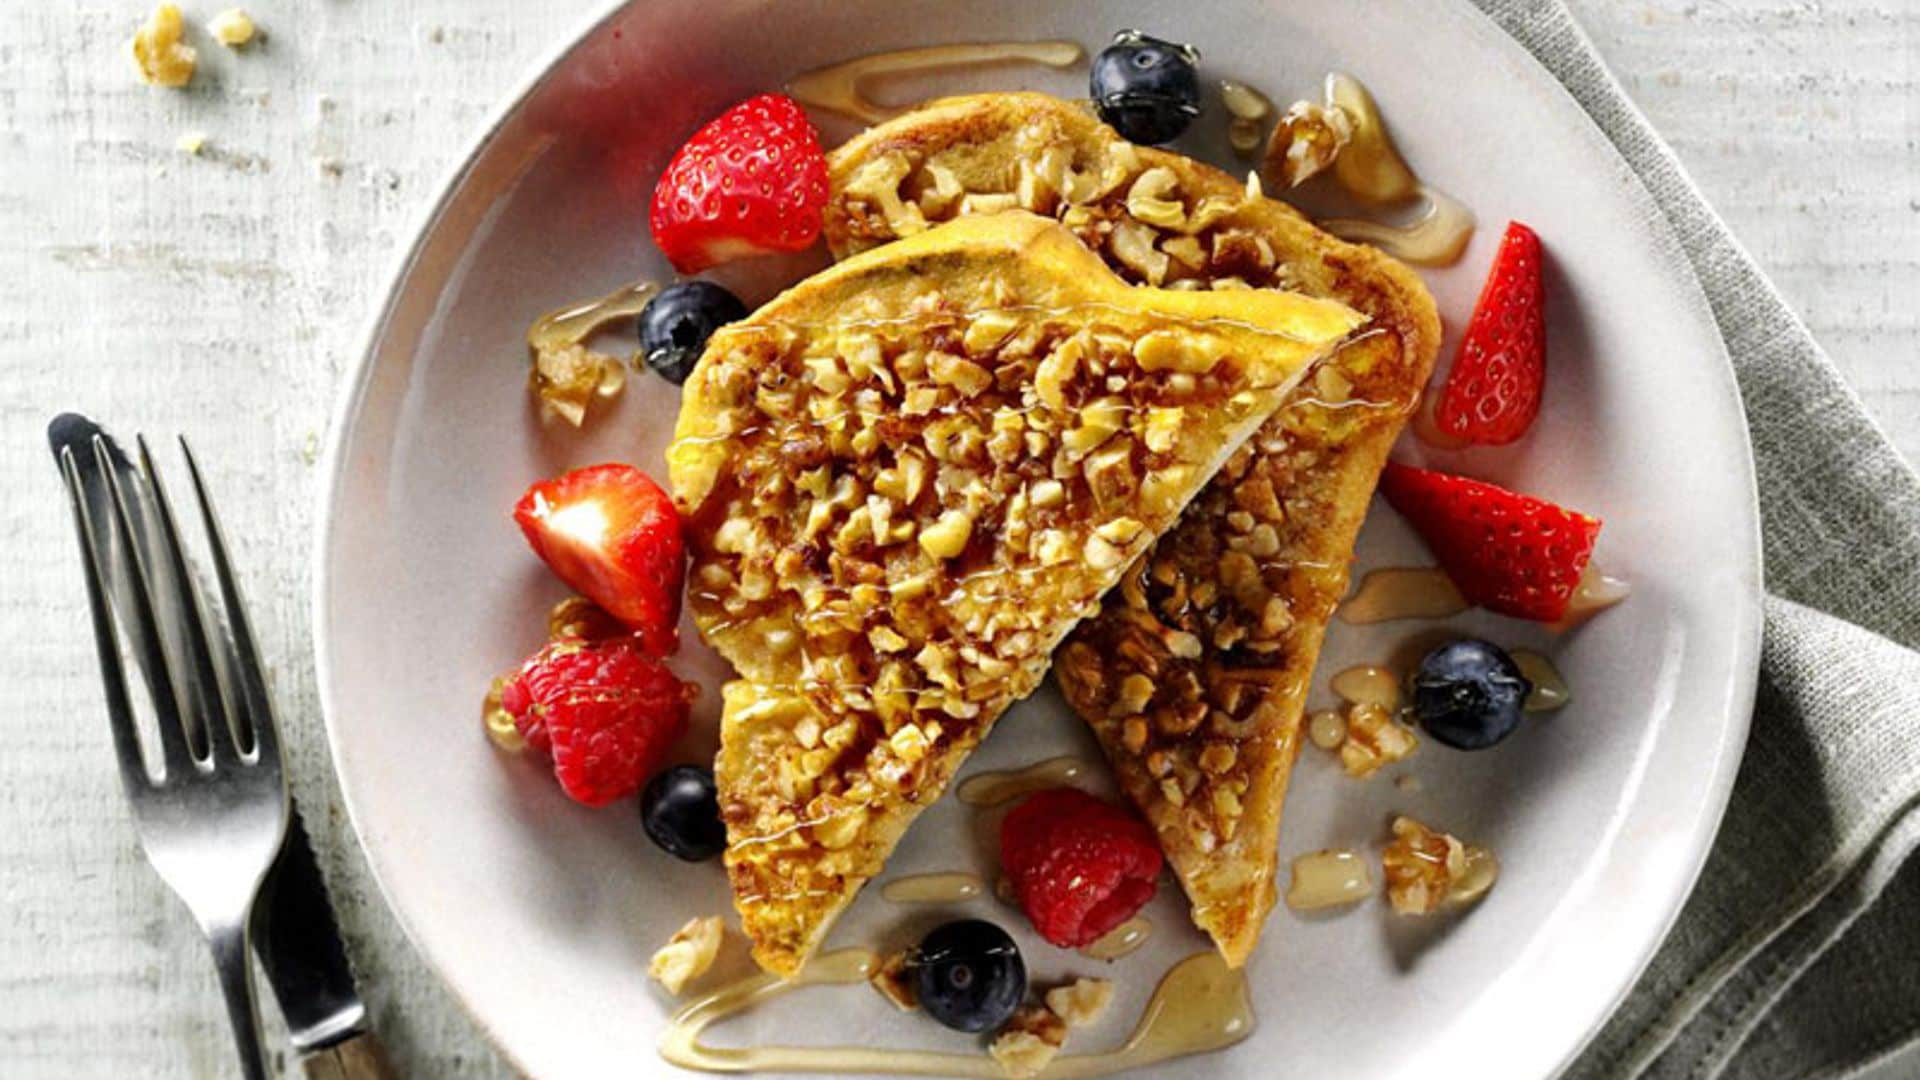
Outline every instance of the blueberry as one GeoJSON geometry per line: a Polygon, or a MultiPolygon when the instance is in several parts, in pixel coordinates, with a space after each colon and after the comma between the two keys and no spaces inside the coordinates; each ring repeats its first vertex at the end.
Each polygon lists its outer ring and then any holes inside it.
{"type": "Polygon", "coordinates": [[[643,308],[638,321],[640,348],[648,366],[661,376],[676,385],[684,383],[701,355],[708,339],[720,326],[743,318],[748,314],[744,304],[725,288],[710,282],[697,280],[677,283],[662,290],[643,308]]]}
{"type": "Polygon", "coordinates": [[[1489,747],[1509,736],[1521,720],[1524,703],[1533,688],[1512,658],[1498,646],[1476,639],[1461,639],[1436,648],[1422,659],[1411,681],[1413,709],[1418,720],[1436,740],[1460,750],[1475,750],[1489,747]]]}
{"type": "Polygon", "coordinates": [[[726,830],[720,818],[715,781],[709,769],[693,765],[678,765],[662,771],[651,780],[644,790],[641,802],[643,826],[649,837],[662,849],[683,860],[694,862],[709,859],[722,852],[726,845],[726,830]]]}
{"type": "Polygon", "coordinates": [[[991,923],[973,918],[945,923],[923,937],[912,965],[919,1002],[929,1015],[947,1027],[966,1032],[981,1032],[1000,1028],[1027,995],[1027,975],[1018,947],[1005,931],[991,923]]]}
{"type": "Polygon", "coordinates": [[[1128,30],[1116,35],[1114,43],[1099,53],[1091,64],[1090,91],[1102,119],[1130,141],[1146,145],[1165,143],[1179,136],[1200,112],[1200,88],[1197,67],[1199,53],[1191,46],[1173,43],[1128,30]]]}

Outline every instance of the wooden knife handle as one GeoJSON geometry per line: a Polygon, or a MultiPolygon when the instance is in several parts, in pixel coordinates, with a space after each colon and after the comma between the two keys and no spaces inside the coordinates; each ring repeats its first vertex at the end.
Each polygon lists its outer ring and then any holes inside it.
{"type": "Polygon", "coordinates": [[[379,1037],[371,1032],[365,1032],[301,1059],[306,1080],[399,1080],[379,1037]]]}

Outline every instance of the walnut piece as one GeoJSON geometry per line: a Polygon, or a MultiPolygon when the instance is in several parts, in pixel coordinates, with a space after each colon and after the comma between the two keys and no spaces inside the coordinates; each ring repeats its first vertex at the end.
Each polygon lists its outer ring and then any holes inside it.
{"type": "Polygon", "coordinates": [[[178,88],[187,85],[195,72],[197,61],[196,50],[182,41],[184,27],[180,9],[172,3],[162,3],[154,9],[147,22],[137,31],[130,44],[131,54],[142,81],[150,85],[178,88]]]}
{"type": "Polygon", "coordinates": [[[884,998],[901,1011],[908,1012],[918,1009],[917,993],[911,975],[911,969],[906,951],[890,954],[877,966],[869,977],[869,984],[884,998]]]}
{"type": "Polygon", "coordinates": [[[1085,1027],[1096,1023],[1110,1005],[1114,995],[1114,985],[1107,980],[1079,978],[1072,983],[1050,989],[1044,996],[1047,1008],[1062,1019],[1069,1028],[1085,1027]]]}
{"type": "Polygon", "coordinates": [[[1353,705],[1347,712],[1345,739],[1338,751],[1342,765],[1349,777],[1366,779],[1385,765],[1405,759],[1417,748],[1418,740],[1412,729],[1396,719],[1391,711],[1374,702],[1353,705]]]}
{"type": "Polygon", "coordinates": [[[1067,1024],[1049,1008],[1033,1005],[1022,1005],[989,1046],[989,1053],[1009,1077],[1022,1078],[1035,1076],[1045,1069],[1058,1053],[1065,1041],[1067,1024]]]}
{"type": "Polygon", "coordinates": [[[213,17],[207,25],[208,32],[219,43],[230,48],[238,48],[252,42],[256,33],[256,26],[252,18],[245,10],[236,7],[224,10],[213,17]]]}
{"type": "Polygon", "coordinates": [[[1352,121],[1343,108],[1305,101],[1293,103],[1282,117],[1269,138],[1264,163],[1266,174],[1285,188],[1293,187],[1331,166],[1352,136],[1352,121]]]}
{"type": "Polygon", "coordinates": [[[1383,849],[1382,860],[1388,898],[1397,914],[1428,915],[1447,905],[1468,905],[1485,895],[1498,877],[1498,864],[1490,850],[1464,843],[1448,833],[1436,831],[1409,817],[1399,815],[1392,824],[1393,840],[1383,849]]]}
{"type": "Polygon", "coordinates": [[[653,954],[648,973],[672,994],[679,995],[687,984],[707,971],[716,958],[725,933],[724,922],[719,915],[692,919],[675,933],[667,944],[653,954]]]}

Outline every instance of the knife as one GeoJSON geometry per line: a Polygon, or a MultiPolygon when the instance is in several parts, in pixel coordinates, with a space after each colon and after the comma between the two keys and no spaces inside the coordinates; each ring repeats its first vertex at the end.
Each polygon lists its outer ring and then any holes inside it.
{"type": "Polygon", "coordinates": [[[265,897],[256,920],[256,949],[287,1024],[290,1038],[308,1080],[393,1080],[396,1075],[380,1041],[370,1029],[338,931],[328,893],[297,805],[291,805],[284,844],[270,873],[265,897]]]}

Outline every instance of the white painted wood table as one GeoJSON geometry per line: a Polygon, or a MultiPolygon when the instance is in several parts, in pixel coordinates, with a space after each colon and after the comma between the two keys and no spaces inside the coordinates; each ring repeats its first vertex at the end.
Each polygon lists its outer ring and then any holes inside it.
{"type": "MultiPolygon", "coordinates": [[[[425,0],[407,4],[259,0],[253,7],[268,39],[240,54],[201,39],[202,73],[185,93],[135,83],[122,50],[142,12],[134,0],[61,0],[11,12],[0,55],[0,463],[4,474],[4,585],[0,587],[0,716],[8,731],[0,761],[0,1076],[48,1078],[230,1076],[232,1047],[211,969],[184,913],[139,857],[110,759],[72,539],[41,431],[53,410],[78,406],[122,429],[194,434],[245,566],[284,717],[294,791],[306,807],[378,1025],[405,1071],[424,1076],[504,1074],[506,1069],[408,946],[370,881],[339,807],[317,714],[305,607],[317,446],[338,384],[404,233],[501,91],[599,1],[425,0]],[[191,158],[175,147],[184,132],[205,131],[206,151],[191,158]]],[[[1920,448],[1920,6],[1904,0],[1578,0],[1576,5],[1614,68],[1909,455],[1920,448]]],[[[225,4],[188,0],[200,20],[225,4]]]]}

